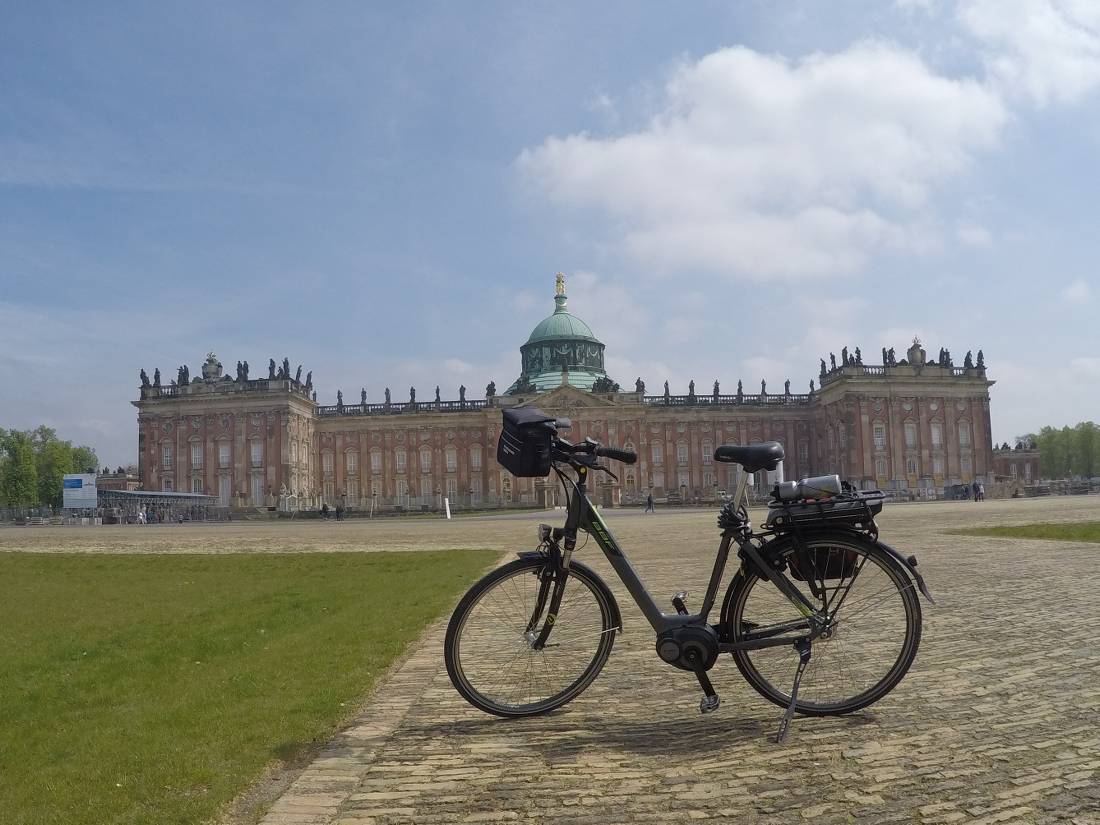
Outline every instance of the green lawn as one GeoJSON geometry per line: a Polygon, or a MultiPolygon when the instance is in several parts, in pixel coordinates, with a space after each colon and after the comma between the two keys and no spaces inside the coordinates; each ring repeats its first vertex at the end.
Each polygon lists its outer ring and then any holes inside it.
{"type": "Polygon", "coordinates": [[[963,535],[977,535],[1013,538],[1031,538],[1100,543],[1100,522],[1078,522],[1074,523],[1043,523],[1013,526],[990,527],[962,529],[953,532],[963,535]]]}
{"type": "Polygon", "coordinates": [[[213,815],[275,759],[289,759],[330,734],[390,663],[498,554],[489,550],[406,553],[234,555],[0,555],[0,821],[7,823],[198,823],[213,815]]]}

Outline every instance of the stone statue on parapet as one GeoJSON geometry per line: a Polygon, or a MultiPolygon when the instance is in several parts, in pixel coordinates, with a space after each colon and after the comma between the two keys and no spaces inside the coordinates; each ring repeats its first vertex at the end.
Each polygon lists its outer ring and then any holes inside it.
{"type": "Polygon", "coordinates": [[[157,388],[161,388],[161,377],[159,369],[160,368],[156,368],[154,372],[153,386],[157,388]]]}
{"type": "Polygon", "coordinates": [[[636,380],[635,388],[635,392],[641,394],[645,394],[645,384],[639,376],[636,380]]]}
{"type": "Polygon", "coordinates": [[[695,385],[694,380],[689,381],[688,395],[691,399],[695,397],[695,385]]]}
{"type": "Polygon", "coordinates": [[[496,388],[495,381],[490,381],[486,388],[486,397],[489,398],[494,397],[496,393],[496,388]]]}
{"type": "Polygon", "coordinates": [[[761,389],[760,393],[761,395],[765,395],[767,394],[766,389],[766,382],[763,378],[761,381],[761,389]]]}
{"type": "Polygon", "coordinates": [[[665,379],[664,386],[664,397],[666,405],[669,402],[670,396],[669,382],[665,379]]]}
{"type": "Polygon", "coordinates": [[[145,370],[142,368],[140,371],[140,375],[141,387],[145,388],[151,386],[149,378],[145,370]]]}
{"type": "Polygon", "coordinates": [[[718,380],[716,379],[713,385],[713,398],[716,402],[720,394],[720,386],[718,380]]]}
{"type": "Polygon", "coordinates": [[[743,399],[743,385],[741,380],[739,379],[737,383],[736,398],[739,404],[743,399]]]}
{"type": "Polygon", "coordinates": [[[274,380],[276,377],[276,364],[273,358],[269,360],[269,380],[274,380]]]}
{"type": "Polygon", "coordinates": [[[312,400],[315,404],[317,401],[317,393],[315,390],[312,394],[312,400]]]}
{"type": "Polygon", "coordinates": [[[338,390],[337,395],[337,405],[340,409],[343,407],[343,399],[342,390],[338,390]]]}
{"type": "Polygon", "coordinates": [[[815,390],[815,384],[813,380],[811,379],[809,383],[809,392],[811,395],[814,394],[815,390]]]}
{"type": "Polygon", "coordinates": [[[440,404],[441,400],[440,391],[440,387],[437,385],[435,389],[435,402],[440,404]]]}
{"type": "Polygon", "coordinates": [[[967,351],[967,352],[964,358],[964,368],[968,369],[972,369],[974,365],[973,362],[972,351],[967,351]]]}
{"type": "Polygon", "coordinates": [[[888,359],[887,350],[884,346],[882,349],[882,362],[883,366],[888,365],[888,359]]]}
{"type": "Polygon", "coordinates": [[[860,348],[857,346],[854,351],[854,363],[858,365],[863,365],[862,357],[860,348]]]}
{"type": "Polygon", "coordinates": [[[887,366],[897,366],[895,349],[892,347],[887,350],[887,366]]]}
{"type": "Polygon", "coordinates": [[[415,387],[410,387],[410,403],[415,404],[416,400],[416,394],[415,387]]]}
{"type": "MultiPolygon", "coordinates": [[[[176,385],[182,385],[187,383],[184,376],[185,368],[183,365],[178,368],[177,374],[176,385]]],[[[238,367],[238,379],[239,377],[239,365],[238,367]]]]}
{"type": "MultiPolygon", "coordinates": [[[[242,379],[242,375],[243,367],[242,361],[238,360],[236,364],[236,379],[239,383],[242,379]]],[[[182,367],[181,369],[181,375],[182,373],[182,367]]]]}
{"type": "Polygon", "coordinates": [[[845,367],[849,365],[849,354],[846,346],[842,348],[841,360],[841,364],[845,367]]]}
{"type": "Polygon", "coordinates": [[[294,379],[295,383],[301,383],[302,365],[298,365],[294,379]]]}
{"type": "Polygon", "coordinates": [[[366,392],[365,388],[361,388],[361,404],[364,405],[366,404],[366,392]]]}
{"type": "Polygon", "coordinates": [[[247,382],[249,379],[249,365],[246,359],[242,365],[242,374],[243,380],[247,382]]]}
{"type": "Polygon", "coordinates": [[[791,380],[787,379],[784,385],[785,389],[785,393],[786,397],[791,395],[790,388],[790,381],[791,380]]]}
{"type": "Polygon", "coordinates": [[[831,371],[835,371],[837,368],[836,355],[830,352],[830,357],[831,371]]]}
{"type": "Polygon", "coordinates": [[[978,350],[976,365],[978,369],[983,370],[985,369],[984,352],[980,349],[978,350]]]}
{"type": "Polygon", "coordinates": [[[385,404],[388,407],[391,403],[391,393],[390,388],[386,387],[384,392],[385,404]]]}
{"type": "Polygon", "coordinates": [[[308,371],[306,378],[306,386],[307,390],[312,389],[312,371],[308,371]]]}
{"type": "Polygon", "coordinates": [[[459,398],[460,402],[465,402],[466,387],[464,385],[460,385],[459,390],[459,398]]]}
{"type": "MultiPolygon", "coordinates": [[[[820,360],[820,376],[822,379],[825,377],[827,369],[825,360],[822,357],[820,360]]],[[[884,364],[885,362],[885,347],[883,350],[884,364]]]]}

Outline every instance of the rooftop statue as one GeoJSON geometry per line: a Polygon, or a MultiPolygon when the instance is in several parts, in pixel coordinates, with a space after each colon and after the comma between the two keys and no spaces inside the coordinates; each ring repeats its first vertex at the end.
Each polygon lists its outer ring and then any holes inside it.
{"type": "Polygon", "coordinates": [[[846,346],[842,348],[842,358],[841,362],[842,366],[849,366],[849,354],[846,346]]]}
{"type": "Polygon", "coordinates": [[[789,396],[791,395],[790,388],[790,381],[791,380],[787,379],[784,386],[785,388],[785,395],[789,396]]]}
{"type": "Polygon", "coordinates": [[[141,386],[144,388],[150,386],[150,381],[148,376],[145,370],[141,368],[140,372],[140,376],[141,386]]]}
{"type": "Polygon", "coordinates": [[[161,387],[161,377],[160,373],[159,368],[156,368],[154,373],[153,386],[158,388],[161,387]]]}
{"type": "Polygon", "coordinates": [[[410,387],[410,403],[416,403],[416,394],[415,387],[410,387]]]}
{"type": "Polygon", "coordinates": [[[884,366],[888,365],[888,359],[887,350],[884,346],[882,349],[882,363],[884,366]]]}
{"type": "Polygon", "coordinates": [[[366,403],[366,393],[365,388],[361,388],[361,404],[365,405],[366,403]]]}
{"type": "Polygon", "coordinates": [[[716,379],[713,385],[713,397],[716,401],[720,394],[720,388],[718,380],[716,379]]]}
{"type": "Polygon", "coordinates": [[[496,395],[496,386],[494,381],[490,381],[486,388],[486,395],[488,399],[496,395]]]}
{"type": "MultiPolygon", "coordinates": [[[[823,357],[820,361],[820,377],[823,378],[826,374],[826,363],[823,357]]],[[[884,362],[885,364],[885,347],[883,350],[884,362]]]]}
{"type": "Polygon", "coordinates": [[[317,394],[315,390],[312,395],[312,399],[315,404],[317,401],[317,394]]]}
{"type": "Polygon", "coordinates": [[[244,382],[249,380],[249,365],[246,359],[243,363],[243,369],[242,373],[244,382]]]}
{"type": "Polygon", "coordinates": [[[388,406],[391,402],[391,393],[390,388],[386,387],[384,392],[385,404],[388,406]]]}
{"type": "Polygon", "coordinates": [[[466,387],[464,385],[460,385],[459,390],[459,398],[461,402],[465,402],[466,387]]]}
{"type": "Polygon", "coordinates": [[[665,379],[664,386],[664,396],[666,400],[670,397],[669,383],[665,379]]]}
{"type": "Polygon", "coordinates": [[[974,365],[972,355],[972,351],[967,351],[967,352],[964,358],[964,368],[968,369],[972,369],[974,365]]]}
{"type": "Polygon", "coordinates": [[[765,395],[767,394],[766,389],[766,382],[763,378],[761,381],[761,395],[765,395]]]}
{"type": "Polygon", "coordinates": [[[985,369],[984,355],[983,351],[980,349],[978,350],[976,365],[978,369],[985,369]]]}
{"type": "Polygon", "coordinates": [[[831,371],[835,371],[837,368],[836,355],[830,352],[831,371]]]}
{"type": "Polygon", "coordinates": [[[280,377],[284,379],[290,379],[290,366],[288,358],[284,357],[282,364],[282,373],[280,377]]]}
{"type": "Polygon", "coordinates": [[[440,392],[440,387],[437,385],[435,389],[435,401],[436,403],[440,403],[441,399],[440,392]]]}
{"type": "Polygon", "coordinates": [[[862,358],[860,347],[856,346],[854,353],[854,363],[858,365],[863,365],[862,358]]]}
{"type": "Polygon", "coordinates": [[[306,383],[307,390],[312,388],[312,371],[307,372],[306,383]]]}
{"type": "Polygon", "coordinates": [[[276,364],[273,358],[269,360],[269,380],[274,380],[276,377],[276,364]]]}
{"type": "Polygon", "coordinates": [[[743,397],[743,387],[742,382],[739,378],[737,385],[736,397],[739,403],[743,397]]]}
{"type": "Polygon", "coordinates": [[[815,385],[813,380],[811,379],[809,383],[809,391],[812,395],[815,391],[815,385]]]}
{"type": "Polygon", "coordinates": [[[636,380],[635,391],[640,394],[644,394],[646,389],[645,384],[639,376],[636,380]]]}
{"type": "Polygon", "coordinates": [[[298,365],[294,379],[295,383],[301,383],[302,365],[298,365]]]}
{"type": "Polygon", "coordinates": [[[338,389],[337,396],[337,405],[338,409],[343,409],[343,398],[342,391],[338,389]]]}
{"type": "Polygon", "coordinates": [[[689,397],[695,397],[695,387],[694,380],[690,380],[689,383],[688,393],[689,397]]]}

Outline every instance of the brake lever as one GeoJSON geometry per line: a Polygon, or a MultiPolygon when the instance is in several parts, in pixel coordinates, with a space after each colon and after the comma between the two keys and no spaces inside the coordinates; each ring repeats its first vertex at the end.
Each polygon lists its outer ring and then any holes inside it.
{"type": "Polygon", "coordinates": [[[598,469],[603,471],[616,481],[619,481],[618,476],[607,467],[603,465],[595,465],[593,469],[598,469]]]}

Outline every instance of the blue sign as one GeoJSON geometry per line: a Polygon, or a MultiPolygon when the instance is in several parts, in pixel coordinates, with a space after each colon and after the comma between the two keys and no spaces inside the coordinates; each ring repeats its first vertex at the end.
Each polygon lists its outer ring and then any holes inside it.
{"type": "Polygon", "coordinates": [[[63,481],[63,489],[82,489],[83,479],[79,478],[65,478],[63,481]]]}

